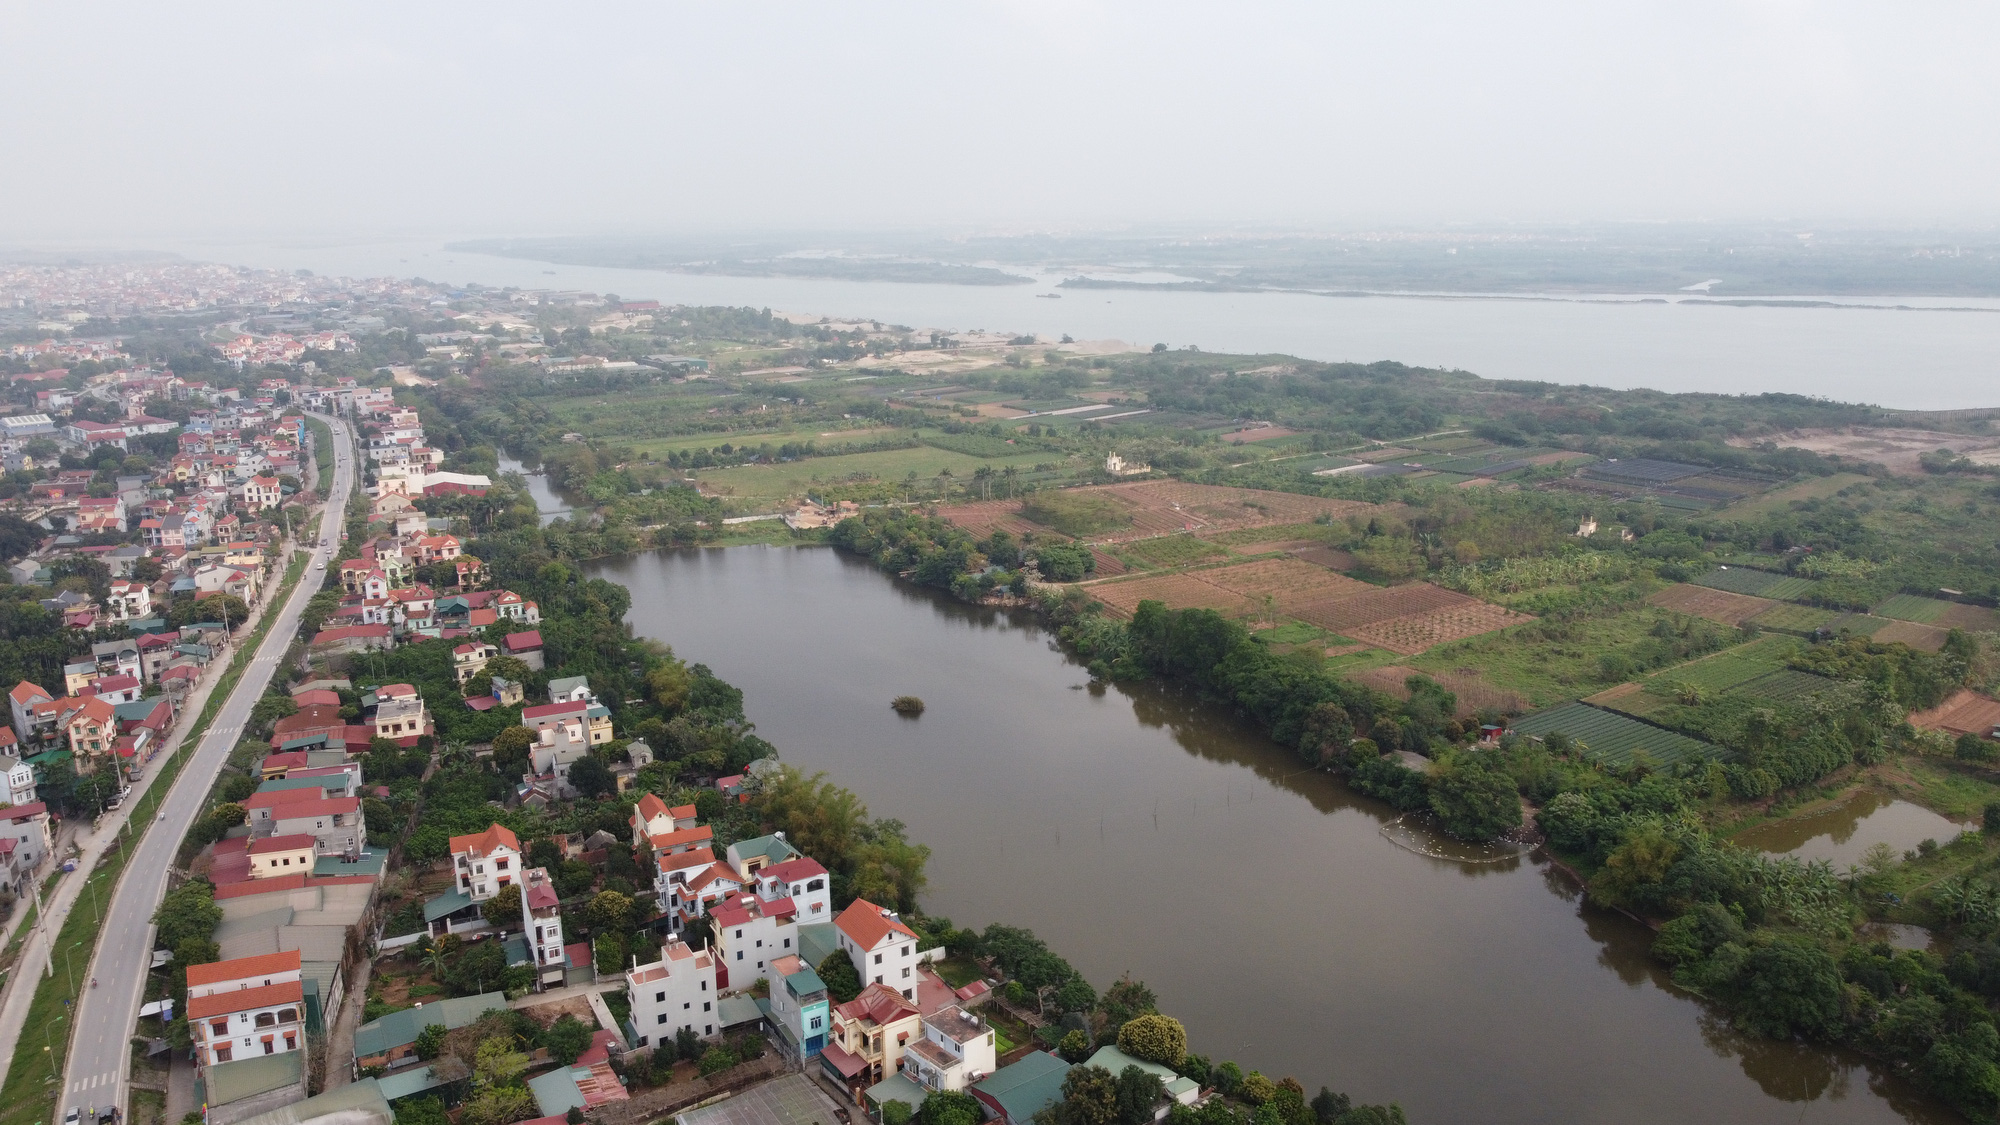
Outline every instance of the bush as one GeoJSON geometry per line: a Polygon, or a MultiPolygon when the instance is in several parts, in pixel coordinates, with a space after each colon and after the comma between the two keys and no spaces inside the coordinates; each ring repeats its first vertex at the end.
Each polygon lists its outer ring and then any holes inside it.
{"type": "Polygon", "coordinates": [[[589,1048],[592,1037],[592,1030],[573,1015],[566,1013],[554,1022],[542,1035],[542,1044],[557,1061],[565,1065],[573,1064],[582,1053],[589,1048]]]}
{"type": "Polygon", "coordinates": [[[1135,1058],[1177,1069],[1186,1055],[1187,1037],[1183,1025],[1172,1017],[1150,1012],[1128,1021],[1118,1030],[1117,1043],[1120,1050],[1135,1058]]]}
{"type": "Polygon", "coordinates": [[[1974,733],[1966,733],[1958,737],[1954,748],[1955,756],[1958,760],[1981,763],[1990,762],[2000,755],[2000,749],[1992,742],[1974,733]]]}
{"type": "Polygon", "coordinates": [[[880,1108],[880,1118],[882,1125],[908,1125],[913,1113],[912,1106],[899,1100],[890,1100],[883,1103],[880,1108]]]}
{"type": "Polygon", "coordinates": [[[1260,1073],[1254,1071],[1244,1077],[1238,1088],[1238,1096],[1253,1105],[1263,1105],[1277,1095],[1277,1084],[1260,1073]]]}
{"type": "Polygon", "coordinates": [[[735,1065],[739,1061],[734,1053],[721,1046],[712,1046],[701,1055],[698,1065],[700,1075],[706,1077],[735,1065]]]}

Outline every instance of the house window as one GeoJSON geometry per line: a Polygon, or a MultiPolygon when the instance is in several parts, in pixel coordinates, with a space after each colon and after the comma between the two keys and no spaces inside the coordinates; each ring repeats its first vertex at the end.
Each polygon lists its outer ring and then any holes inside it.
{"type": "Polygon", "coordinates": [[[228,1034],[226,1017],[225,1019],[212,1021],[211,1030],[212,1035],[219,1036],[225,1036],[228,1034]]]}
{"type": "Polygon", "coordinates": [[[223,1044],[215,1047],[215,1057],[217,1062],[227,1062],[232,1061],[232,1047],[228,1044],[223,1044]]]}
{"type": "Polygon", "coordinates": [[[822,1017],[815,1016],[810,1021],[810,1030],[819,1030],[822,1026],[822,1017]]]}
{"type": "Polygon", "coordinates": [[[665,1013],[660,1013],[657,1017],[656,1023],[661,1024],[665,1024],[668,1018],[665,1013]]]}
{"type": "Polygon", "coordinates": [[[902,969],[902,977],[907,980],[911,975],[912,969],[906,967],[902,969]]]}
{"type": "Polygon", "coordinates": [[[708,1011],[711,1010],[711,1002],[705,1001],[704,1004],[704,1011],[708,1011]]]}
{"type": "Polygon", "coordinates": [[[744,955],[743,951],[737,950],[735,955],[735,959],[739,961],[743,960],[744,955]]]}
{"type": "Polygon", "coordinates": [[[883,962],[883,954],[878,953],[874,955],[874,964],[880,964],[883,962]]]}
{"type": "Polygon", "coordinates": [[[664,990],[660,992],[656,993],[656,1003],[663,1003],[665,999],[665,995],[664,990]]]}
{"type": "Polygon", "coordinates": [[[712,1035],[714,1031],[713,1024],[705,1026],[704,1035],[712,1035]]]}

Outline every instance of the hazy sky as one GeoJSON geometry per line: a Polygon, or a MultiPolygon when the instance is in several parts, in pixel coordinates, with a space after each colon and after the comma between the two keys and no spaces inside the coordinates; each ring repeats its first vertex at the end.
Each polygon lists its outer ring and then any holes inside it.
{"type": "Polygon", "coordinates": [[[1695,218],[1988,226],[2000,216],[2000,5],[1985,3],[1424,2],[1176,5],[1029,2],[877,4],[34,4],[6,0],[0,86],[0,244],[223,233],[488,235],[803,226],[1063,227],[1171,220],[1346,224],[1695,218]]]}

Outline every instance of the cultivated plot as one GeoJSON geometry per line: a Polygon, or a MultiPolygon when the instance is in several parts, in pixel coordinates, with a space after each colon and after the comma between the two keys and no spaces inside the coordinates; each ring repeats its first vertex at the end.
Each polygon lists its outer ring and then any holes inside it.
{"type": "Polygon", "coordinates": [[[1649,603],[1657,607],[1734,626],[1773,610],[1781,604],[1770,599],[1681,582],[1647,598],[1649,603]]]}

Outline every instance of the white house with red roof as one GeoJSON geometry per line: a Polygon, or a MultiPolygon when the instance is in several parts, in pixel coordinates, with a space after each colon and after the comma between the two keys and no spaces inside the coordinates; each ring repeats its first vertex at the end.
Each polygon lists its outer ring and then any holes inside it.
{"type": "Polygon", "coordinates": [[[864,985],[883,984],[914,1000],[916,995],[919,939],[914,931],[893,912],[863,899],[857,899],[835,919],[838,946],[847,953],[864,985]]]}
{"type": "Polygon", "coordinates": [[[449,843],[457,889],[476,903],[486,901],[520,877],[522,852],[517,836],[509,829],[496,823],[481,833],[451,837],[449,843]]]}
{"type": "Polygon", "coordinates": [[[755,874],[755,894],[767,903],[787,898],[792,902],[799,921],[807,924],[824,922],[831,918],[830,877],[826,869],[817,861],[809,857],[801,857],[763,868],[755,874]]]}
{"type": "Polygon", "coordinates": [[[494,645],[484,642],[467,642],[452,649],[453,669],[457,684],[461,686],[478,675],[492,659],[499,655],[499,649],[494,645]]]}
{"type": "Polygon", "coordinates": [[[253,879],[312,872],[316,861],[316,840],[312,835],[300,834],[285,836],[273,836],[251,841],[246,848],[249,877],[253,879]]]}
{"type": "Polygon", "coordinates": [[[252,476],[243,483],[240,490],[243,506],[249,511],[261,511],[279,506],[282,500],[281,484],[276,477],[266,476],[252,476]]]}
{"type": "Polygon", "coordinates": [[[198,1070],[220,1063],[300,1050],[305,1040],[302,971],[302,955],[298,949],[191,966],[187,969],[188,989],[187,1022],[193,1036],[198,1070]]]}
{"type": "Polygon", "coordinates": [[[14,842],[14,850],[19,870],[35,871],[53,849],[54,831],[51,817],[44,803],[36,801],[0,809],[0,837],[14,842]]]}
{"type": "Polygon", "coordinates": [[[644,965],[635,964],[626,977],[626,989],[635,1048],[671,1044],[682,1029],[689,1029],[704,1040],[716,1036],[719,1019],[715,1009],[718,993],[714,959],[709,950],[695,950],[678,940],[670,940],[661,947],[659,961],[644,965]]]}
{"type": "Polygon", "coordinates": [[[10,705],[14,729],[21,740],[28,742],[34,741],[40,733],[45,733],[53,728],[54,717],[44,721],[35,709],[36,705],[51,702],[57,697],[45,689],[29,681],[22,680],[10,691],[10,705]]]}
{"type": "Polygon", "coordinates": [[[752,893],[744,892],[723,898],[708,908],[717,938],[714,943],[726,987],[742,988],[769,975],[769,961],[777,957],[799,952],[797,912],[790,898],[767,901],[752,893]]]}
{"type": "Polygon", "coordinates": [[[151,591],[149,585],[144,582],[121,580],[110,583],[108,596],[104,604],[113,621],[142,620],[152,614],[151,591]]]}

